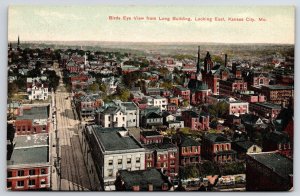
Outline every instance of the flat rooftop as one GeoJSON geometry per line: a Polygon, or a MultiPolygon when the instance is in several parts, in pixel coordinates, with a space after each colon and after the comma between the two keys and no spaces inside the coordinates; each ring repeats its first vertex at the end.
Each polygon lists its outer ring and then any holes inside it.
{"type": "Polygon", "coordinates": [[[92,125],[90,126],[89,126],[93,131],[98,140],[102,143],[103,146],[105,151],[129,150],[132,149],[141,149],[143,148],[141,144],[131,135],[129,133],[125,128],[102,128],[96,125],[92,125]]]}
{"type": "Polygon", "coordinates": [[[48,106],[42,105],[44,106],[38,106],[34,105],[36,106],[24,106],[22,112],[23,114],[19,116],[17,116],[17,120],[30,119],[47,119],[49,115],[48,106]]]}
{"type": "Polygon", "coordinates": [[[41,146],[47,146],[49,142],[48,141],[48,133],[42,133],[40,134],[26,135],[18,136],[14,138],[15,144],[15,149],[20,148],[28,147],[41,146]]]}
{"type": "Polygon", "coordinates": [[[48,146],[42,146],[38,147],[32,147],[24,148],[14,149],[11,155],[10,160],[7,160],[7,165],[10,166],[28,164],[45,164],[49,163],[49,150],[48,146]]]}

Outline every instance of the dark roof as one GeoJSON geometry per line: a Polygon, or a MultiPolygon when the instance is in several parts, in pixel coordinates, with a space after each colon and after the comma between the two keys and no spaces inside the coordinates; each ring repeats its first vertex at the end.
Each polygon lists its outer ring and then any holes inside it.
{"type": "Polygon", "coordinates": [[[261,87],[263,88],[267,88],[271,90],[291,90],[295,88],[293,86],[289,86],[277,85],[265,85],[261,87]]]}
{"type": "Polygon", "coordinates": [[[144,145],[145,148],[148,149],[159,151],[162,150],[167,150],[174,149],[178,150],[177,149],[176,145],[166,140],[165,140],[161,143],[153,143],[144,145]]]}
{"type": "Polygon", "coordinates": [[[289,180],[290,176],[288,175],[293,174],[293,161],[290,159],[279,154],[280,153],[272,152],[265,152],[263,153],[257,153],[249,154],[250,158],[251,157],[258,162],[262,164],[268,168],[272,170],[284,179],[289,180]]]}
{"type": "Polygon", "coordinates": [[[246,151],[252,146],[255,145],[253,142],[246,140],[248,141],[243,141],[235,142],[235,145],[240,148],[246,151]]]}
{"type": "Polygon", "coordinates": [[[163,136],[157,131],[141,131],[143,132],[139,133],[145,137],[150,136],[163,136]]]}
{"type": "Polygon", "coordinates": [[[168,179],[159,171],[156,169],[148,169],[146,170],[140,170],[134,171],[120,170],[119,173],[121,178],[124,182],[125,188],[127,190],[132,190],[133,185],[134,186],[139,185],[140,189],[140,191],[147,191],[148,189],[148,185],[151,184],[153,185],[153,190],[156,191],[160,191],[164,183],[169,183],[168,179]]]}
{"type": "Polygon", "coordinates": [[[33,120],[34,119],[47,119],[49,115],[48,112],[48,106],[31,106],[30,108],[26,108],[26,105],[25,108],[23,106],[23,115],[19,116],[17,116],[17,120],[29,119],[33,120]]]}
{"type": "Polygon", "coordinates": [[[265,103],[253,103],[256,105],[268,108],[277,109],[281,109],[281,106],[279,105],[267,102],[263,102],[265,103]]]}
{"type": "Polygon", "coordinates": [[[201,81],[195,79],[191,79],[188,84],[188,88],[192,91],[195,92],[193,91],[204,90],[208,90],[208,87],[206,83],[204,83],[201,81]]]}
{"type": "Polygon", "coordinates": [[[126,110],[137,110],[137,107],[134,103],[130,102],[122,102],[122,104],[120,104],[126,108],[126,110]]]}
{"type": "Polygon", "coordinates": [[[10,158],[11,159],[7,161],[7,165],[10,166],[14,165],[31,164],[43,164],[41,163],[47,164],[49,161],[48,156],[49,150],[48,146],[41,146],[39,147],[31,147],[14,149],[10,158]]]}
{"type": "Polygon", "coordinates": [[[240,116],[242,117],[241,118],[244,123],[253,124],[255,124],[258,120],[260,117],[254,114],[244,114],[240,116]]]}
{"type": "Polygon", "coordinates": [[[276,143],[282,143],[282,144],[290,142],[289,136],[286,132],[274,131],[272,132],[268,132],[270,133],[266,134],[266,140],[270,140],[276,143]]]}
{"type": "Polygon", "coordinates": [[[230,140],[226,138],[226,136],[220,133],[209,133],[207,134],[203,137],[211,141],[212,142],[216,143],[219,142],[230,142],[230,140]]]}
{"type": "Polygon", "coordinates": [[[120,107],[116,106],[109,106],[103,110],[103,113],[106,114],[113,114],[117,113],[120,109],[120,107]]]}
{"type": "Polygon", "coordinates": [[[154,112],[152,112],[146,115],[148,116],[145,117],[150,118],[162,118],[162,116],[154,112]]]}
{"type": "Polygon", "coordinates": [[[116,151],[121,150],[138,149],[143,148],[141,144],[131,135],[127,134],[126,136],[123,136],[119,133],[122,132],[126,133],[126,129],[122,127],[116,128],[101,128],[100,126],[96,125],[90,125],[92,126],[87,126],[87,128],[92,130],[97,138],[101,142],[103,146],[105,151],[116,151]]]}
{"type": "Polygon", "coordinates": [[[192,117],[196,118],[200,116],[196,113],[197,112],[190,110],[186,110],[188,111],[184,111],[181,113],[187,113],[192,117]]]}
{"type": "Polygon", "coordinates": [[[201,144],[195,140],[191,138],[186,136],[180,135],[179,138],[180,136],[180,141],[179,145],[182,147],[195,146],[200,146],[201,144]]]}

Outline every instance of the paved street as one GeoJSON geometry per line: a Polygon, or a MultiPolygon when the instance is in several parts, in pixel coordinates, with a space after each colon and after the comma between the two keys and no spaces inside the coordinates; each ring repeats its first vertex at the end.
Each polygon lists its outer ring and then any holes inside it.
{"type": "Polygon", "coordinates": [[[88,176],[87,169],[85,165],[78,135],[78,129],[80,121],[75,119],[71,104],[71,98],[66,98],[70,95],[65,90],[65,89],[60,81],[60,86],[56,93],[55,97],[56,107],[57,129],[57,137],[56,142],[59,148],[60,165],[60,179],[58,175],[57,182],[58,180],[57,186],[59,190],[68,191],[77,191],[90,190],[91,188],[90,181],[88,176]]]}

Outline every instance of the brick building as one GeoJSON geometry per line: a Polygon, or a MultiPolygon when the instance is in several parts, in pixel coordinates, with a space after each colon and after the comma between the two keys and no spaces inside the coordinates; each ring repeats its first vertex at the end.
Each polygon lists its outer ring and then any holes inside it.
{"type": "Polygon", "coordinates": [[[50,162],[48,134],[46,133],[42,133],[40,134],[35,134],[28,136],[19,136],[15,137],[14,141],[13,146],[8,146],[7,153],[7,189],[15,191],[30,190],[50,190],[51,167],[50,162]]]}
{"type": "Polygon", "coordinates": [[[183,98],[185,100],[190,101],[190,90],[187,88],[185,88],[181,86],[176,86],[175,85],[174,90],[173,92],[174,96],[178,96],[183,98]]]}
{"type": "Polygon", "coordinates": [[[231,147],[231,140],[227,139],[225,135],[217,133],[211,133],[204,135],[202,142],[201,149],[202,156],[211,161],[220,163],[225,162],[231,162],[235,160],[236,158],[236,151],[232,150],[231,147]]]}
{"type": "Polygon", "coordinates": [[[197,112],[189,110],[182,112],[182,119],[184,122],[185,127],[188,127],[192,129],[193,130],[206,130],[209,128],[209,124],[210,118],[208,114],[202,113],[198,114],[197,112]]]}
{"type": "Polygon", "coordinates": [[[271,103],[265,102],[263,103],[254,103],[249,105],[249,109],[250,111],[255,113],[266,118],[268,118],[275,119],[278,115],[280,112],[282,108],[280,105],[273,104],[271,103]]]}
{"type": "Polygon", "coordinates": [[[37,105],[30,104],[26,105],[23,105],[23,106],[19,108],[19,113],[17,117],[16,118],[15,123],[16,135],[28,135],[38,133],[48,133],[50,124],[49,113],[49,105],[37,105]]]}
{"type": "Polygon", "coordinates": [[[246,82],[242,79],[235,79],[231,78],[231,79],[224,80],[220,80],[219,83],[219,94],[224,95],[230,96],[235,94],[234,93],[242,91],[246,91],[247,89],[247,82],[246,82]]]}
{"type": "Polygon", "coordinates": [[[257,91],[260,93],[265,95],[267,100],[268,101],[275,104],[279,104],[285,106],[287,106],[290,102],[291,98],[295,97],[294,96],[294,88],[291,86],[272,85],[267,85],[269,86],[261,86],[261,88],[257,88],[257,91]]]}

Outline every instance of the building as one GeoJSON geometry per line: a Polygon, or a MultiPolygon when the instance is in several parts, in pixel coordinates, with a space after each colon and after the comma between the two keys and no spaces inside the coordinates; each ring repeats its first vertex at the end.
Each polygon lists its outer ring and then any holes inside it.
{"type": "Polygon", "coordinates": [[[276,119],[276,118],[280,112],[282,108],[280,105],[274,104],[267,102],[263,102],[265,103],[256,103],[250,104],[250,111],[255,113],[265,118],[272,119],[276,119]]]}
{"type": "Polygon", "coordinates": [[[102,128],[97,125],[90,125],[85,127],[85,135],[89,144],[91,151],[92,156],[95,164],[96,170],[102,185],[102,190],[115,190],[114,182],[116,178],[116,175],[119,170],[129,170],[127,171],[144,170],[145,168],[145,150],[141,144],[123,127],[117,128],[102,128]]]}
{"type": "Polygon", "coordinates": [[[248,72],[246,72],[243,74],[245,79],[249,84],[249,85],[253,86],[257,87],[255,86],[269,85],[270,81],[269,74],[264,72],[250,71],[248,72]]]}
{"type": "Polygon", "coordinates": [[[109,127],[126,127],[127,121],[127,117],[125,113],[120,106],[114,104],[112,105],[105,105],[98,110],[96,112],[96,123],[101,126],[106,128],[109,127]]]}
{"type": "Polygon", "coordinates": [[[262,153],[258,153],[248,154],[246,161],[246,190],[249,191],[288,191],[292,190],[293,186],[293,161],[290,159],[283,156],[278,153],[274,152],[266,152],[262,153]]]}
{"type": "Polygon", "coordinates": [[[228,114],[230,115],[235,114],[233,115],[238,115],[245,114],[249,112],[249,103],[247,102],[242,101],[234,99],[235,98],[230,97],[225,100],[225,101],[228,105],[228,114]]]}
{"type": "Polygon", "coordinates": [[[238,92],[242,91],[246,91],[247,89],[247,81],[246,83],[243,79],[229,78],[231,79],[224,80],[220,80],[219,83],[219,93],[222,95],[231,96],[238,92]]]}
{"type": "Polygon", "coordinates": [[[146,128],[150,128],[152,127],[159,126],[163,125],[163,117],[159,114],[156,112],[150,112],[148,113],[144,116],[142,116],[142,126],[146,128]]]}
{"type": "Polygon", "coordinates": [[[182,99],[189,101],[190,101],[190,90],[187,88],[185,88],[181,86],[175,86],[174,89],[174,93],[173,91],[174,96],[178,96],[183,98],[182,99]]]}
{"type": "Polygon", "coordinates": [[[201,146],[202,156],[211,161],[220,163],[227,162],[231,162],[235,160],[236,158],[236,151],[232,150],[231,145],[231,140],[227,139],[225,135],[218,133],[209,133],[205,135],[204,135],[201,146]]]}
{"type": "Polygon", "coordinates": [[[37,105],[31,104],[27,104],[29,105],[23,105],[23,106],[19,108],[19,113],[17,117],[16,118],[15,123],[16,135],[28,135],[38,133],[48,133],[49,131],[50,124],[49,113],[50,108],[49,104],[41,104],[37,105]]]}
{"type": "Polygon", "coordinates": [[[99,94],[86,94],[88,95],[83,95],[79,97],[74,99],[75,101],[75,105],[80,117],[80,119],[92,118],[92,120],[95,116],[95,113],[97,109],[101,107],[103,104],[103,102],[99,94]]]}
{"type": "Polygon", "coordinates": [[[160,170],[152,168],[148,169],[139,171],[134,171],[120,170],[117,175],[116,181],[115,182],[115,186],[117,191],[166,191],[173,190],[173,185],[168,179],[168,177],[163,174],[160,170]]]}
{"type": "Polygon", "coordinates": [[[260,86],[262,87],[258,89],[258,93],[259,92],[265,95],[267,100],[268,101],[272,103],[281,105],[286,106],[288,105],[292,97],[293,99],[294,95],[294,88],[291,86],[272,85],[268,85],[266,86],[260,86]]]}
{"type": "Polygon", "coordinates": [[[39,77],[35,78],[27,78],[27,87],[28,99],[31,100],[47,100],[48,98],[49,93],[48,90],[47,77],[39,77]]]}
{"type": "Polygon", "coordinates": [[[139,127],[139,109],[137,105],[135,103],[131,102],[123,102],[119,100],[115,101],[116,105],[120,106],[122,111],[124,111],[124,113],[126,117],[126,127],[139,127]]]}
{"type": "Polygon", "coordinates": [[[259,146],[250,141],[246,140],[247,141],[240,141],[234,142],[232,143],[232,147],[237,153],[237,158],[241,160],[245,160],[246,159],[246,155],[250,153],[258,153],[262,152],[262,148],[259,146]]]}
{"type": "Polygon", "coordinates": [[[210,119],[208,114],[203,113],[203,112],[199,114],[197,112],[189,110],[185,111],[182,111],[182,118],[184,122],[184,126],[187,127],[191,128],[193,130],[207,130],[209,127],[209,123],[210,119]]]}
{"type": "Polygon", "coordinates": [[[160,111],[166,111],[167,109],[168,99],[164,97],[162,97],[159,95],[155,96],[153,96],[148,98],[148,105],[150,106],[159,107],[160,109],[160,111]]]}
{"type": "Polygon", "coordinates": [[[174,143],[178,146],[179,152],[179,163],[182,167],[183,166],[190,164],[199,163],[201,160],[201,144],[193,139],[189,137],[182,135],[181,135],[178,134],[173,137],[173,143],[174,143]]]}
{"type": "Polygon", "coordinates": [[[51,166],[50,162],[49,145],[49,139],[47,133],[42,133],[40,134],[35,134],[28,136],[18,136],[14,138],[14,143],[8,146],[7,153],[7,190],[17,191],[32,190],[50,190],[51,166]]]}
{"type": "Polygon", "coordinates": [[[293,147],[290,140],[288,133],[284,132],[277,131],[273,131],[268,133],[267,133],[264,139],[263,140],[263,151],[265,152],[272,151],[276,151],[284,156],[288,157],[292,157],[293,155],[293,147]]]}

